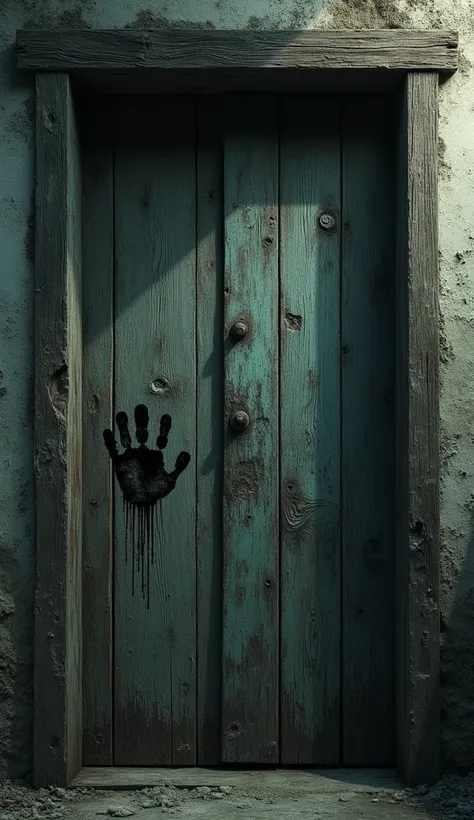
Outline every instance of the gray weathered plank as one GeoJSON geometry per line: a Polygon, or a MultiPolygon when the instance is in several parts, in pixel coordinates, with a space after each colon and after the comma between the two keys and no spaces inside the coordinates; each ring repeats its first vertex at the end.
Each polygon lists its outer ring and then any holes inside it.
{"type": "Polygon", "coordinates": [[[343,624],[342,655],[342,691],[343,765],[390,765],[395,761],[394,632],[394,567],[393,544],[394,513],[393,506],[394,482],[394,300],[393,171],[393,149],[391,145],[390,104],[379,97],[350,99],[343,105],[343,217],[341,325],[342,349],[342,489],[342,602],[343,624]]]}
{"type": "Polygon", "coordinates": [[[281,144],[280,149],[280,274],[281,278],[280,447],[282,520],[281,539],[281,763],[338,765],[340,750],[340,643],[341,639],[340,514],[340,280],[340,103],[332,98],[284,98],[280,111],[281,144]],[[336,218],[336,230],[324,231],[318,221],[324,211],[336,218]]]}
{"type": "Polygon", "coordinates": [[[226,100],[224,151],[225,253],[225,404],[224,507],[224,575],[222,760],[235,763],[274,763],[278,761],[278,601],[279,595],[278,534],[278,149],[275,100],[271,98],[230,98],[226,100]],[[233,341],[229,333],[232,323],[241,318],[247,322],[250,331],[242,341],[233,341]],[[233,414],[240,411],[249,413],[250,425],[244,430],[236,433],[229,424],[233,414]]]}
{"type": "Polygon", "coordinates": [[[34,778],[36,785],[65,784],[76,775],[82,764],[82,599],[81,581],[82,559],[82,433],[81,242],[80,150],[69,78],[64,74],[40,75],[36,79],[36,235],[35,262],[35,401],[34,434],[36,486],[36,570],[34,674],[35,696],[34,729],[34,778]]]}
{"type": "Polygon", "coordinates": [[[127,412],[134,436],[133,410],[139,402],[149,407],[150,446],[155,447],[161,415],[169,412],[172,422],[169,444],[164,454],[166,470],[172,470],[181,449],[191,453],[192,462],[156,512],[156,535],[153,564],[150,557],[150,609],[141,595],[140,576],[135,572],[136,595],[132,596],[132,555],[125,561],[125,524],[120,491],[115,487],[115,764],[120,765],[193,765],[196,761],[196,556],[195,552],[196,504],[196,361],[195,357],[196,211],[195,117],[194,102],[184,99],[133,101],[120,108],[117,134],[115,192],[116,277],[115,296],[115,409],[127,412]]]}
{"type": "Polygon", "coordinates": [[[436,74],[412,74],[407,77],[402,103],[399,130],[397,278],[397,493],[397,621],[398,759],[402,774],[411,785],[436,782],[440,773],[439,590],[440,579],[439,488],[439,343],[437,183],[437,156],[438,78],[436,74]]]}
{"type": "Polygon", "coordinates": [[[308,31],[241,31],[176,29],[172,30],[123,30],[17,31],[17,50],[18,66],[22,69],[68,71],[97,69],[108,70],[143,69],[236,69],[240,70],[287,69],[295,66],[298,70],[352,68],[454,71],[457,66],[457,33],[450,31],[377,30],[341,31],[318,30],[308,31]]]}
{"type": "Polygon", "coordinates": [[[85,765],[113,765],[112,735],[113,722],[112,667],[112,481],[111,463],[105,458],[97,458],[98,448],[102,447],[102,431],[112,425],[113,329],[113,151],[111,111],[102,101],[88,104],[82,113],[83,175],[82,236],[83,280],[83,464],[84,471],[83,548],[84,719],[83,757],[85,765]]]}
{"type": "Polygon", "coordinates": [[[197,160],[197,372],[197,414],[198,430],[196,463],[197,469],[197,677],[197,702],[198,765],[218,765],[221,760],[222,639],[222,504],[223,426],[223,282],[222,228],[223,210],[221,160],[221,131],[218,118],[219,108],[218,103],[203,100],[199,106],[197,160]]]}
{"type": "Polygon", "coordinates": [[[99,768],[84,768],[73,781],[71,788],[122,789],[140,789],[148,787],[158,787],[166,783],[176,788],[190,789],[202,786],[215,787],[229,785],[235,788],[258,791],[263,788],[275,790],[284,789],[288,795],[290,789],[297,794],[311,794],[334,793],[339,796],[343,791],[355,792],[365,792],[369,789],[400,790],[404,786],[394,770],[386,769],[350,769],[247,770],[243,771],[236,769],[218,770],[206,768],[154,768],[103,767],[99,768]]]}

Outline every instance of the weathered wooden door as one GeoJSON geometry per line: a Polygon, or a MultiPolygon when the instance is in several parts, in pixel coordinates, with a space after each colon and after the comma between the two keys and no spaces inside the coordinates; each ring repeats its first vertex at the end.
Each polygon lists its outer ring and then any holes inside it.
{"type": "Polygon", "coordinates": [[[85,765],[214,765],[219,764],[388,765],[394,762],[393,391],[393,307],[392,161],[390,107],[380,98],[230,96],[216,99],[164,98],[123,100],[112,109],[100,100],[84,136],[85,486],[87,490],[84,545],[85,723],[85,765]],[[169,472],[181,450],[175,486],[164,498],[161,457],[155,453],[157,436],[169,472]],[[109,434],[105,448],[103,430],[114,426],[127,454],[120,462],[109,434]],[[128,413],[130,435],[142,445],[133,455],[123,414],[128,413]],[[145,489],[139,484],[147,470],[154,475],[145,489]]]}

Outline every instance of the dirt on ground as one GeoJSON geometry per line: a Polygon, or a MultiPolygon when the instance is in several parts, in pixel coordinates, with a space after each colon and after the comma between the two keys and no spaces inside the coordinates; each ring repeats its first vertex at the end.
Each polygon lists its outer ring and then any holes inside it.
{"type": "Polygon", "coordinates": [[[401,790],[369,787],[363,784],[355,787],[353,783],[333,783],[330,787],[299,791],[297,786],[267,787],[256,783],[250,787],[223,785],[215,787],[178,788],[163,781],[162,785],[134,791],[93,790],[81,788],[53,788],[34,790],[26,783],[4,783],[0,788],[0,820],[61,820],[68,817],[77,820],[91,820],[98,817],[136,817],[142,820],[153,820],[168,815],[178,815],[184,819],[231,820],[246,817],[252,820],[269,820],[282,817],[286,820],[340,818],[367,820],[420,820],[424,817],[434,820],[474,820],[474,773],[465,777],[447,777],[431,788],[423,787],[413,790],[401,790]]]}

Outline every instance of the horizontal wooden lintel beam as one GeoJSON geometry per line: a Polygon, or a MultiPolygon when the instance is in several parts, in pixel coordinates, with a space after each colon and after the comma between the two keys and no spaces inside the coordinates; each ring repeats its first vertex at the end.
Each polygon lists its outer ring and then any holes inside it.
{"type": "Polygon", "coordinates": [[[129,72],[138,69],[209,71],[231,70],[244,73],[293,69],[303,73],[316,69],[421,71],[452,72],[456,70],[458,58],[458,37],[456,32],[439,30],[422,31],[410,30],[365,30],[353,31],[311,30],[247,31],[167,29],[145,30],[88,30],[18,30],[17,35],[17,60],[19,69],[38,71],[73,72],[129,72]]]}

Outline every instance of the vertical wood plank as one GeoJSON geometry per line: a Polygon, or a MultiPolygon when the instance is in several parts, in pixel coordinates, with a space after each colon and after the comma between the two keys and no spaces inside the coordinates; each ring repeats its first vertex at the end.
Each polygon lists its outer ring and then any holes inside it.
{"type": "Polygon", "coordinates": [[[222,146],[218,102],[213,99],[200,101],[198,120],[197,179],[197,418],[198,429],[197,450],[197,561],[198,578],[197,595],[198,641],[198,704],[198,764],[202,766],[218,765],[221,761],[222,645],[222,496],[223,464],[223,374],[224,370],[223,329],[223,265],[222,242],[223,209],[222,190],[222,146]]]}
{"type": "MultiPolygon", "coordinates": [[[[82,586],[83,501],[82,438],[82,286],[81,205],[82,193],[81,150],[72,91],[67,96],[66,136],[67,140],[67,246],[65,263],[67,280],[67,343],[68,347],[67,388],[67,489],[68,521],[67,536],[68,568],[67,579],[68,593],[66,601],[67,630],[66,663],[68,690],[67,730],[68,742],[67,779],[72,779],[78,772],[82,765],[83,727],[83,693],[82,586]]],[[[64,373],[58,379],[53,377],[52,382],[63,383],[64,373]]],[[[58,410],[58,399],[53,400],[58,410]]],[[[59,386],[58,395],[64,391],[59,386]]],[[[59,407],[63,401],[59,397],[59,407]]]]}
{"type": "Polygon", "coordinates": [[[401,775],[405,778],[409,767],[409,733],[408,660],[410,640],[408,632],[409,580],[408,511],[409,507],[408,488],[409,484],[408,467],[409,450],[408,445],[409,408],[408,393],[409,342],[408,261],[409,221],[408,198],[408,104],[409,94],[406,81],[399,100],[398,114],[399,118],[398,127],[396,204],[395,309],[396,357],[395,478],[395,567],[397,607],[396,612],[396,675],[397,697],[397,764],[401,775]]]}
{"type": "Polygon", "coordinates": [[[84,766],[113,765],[112,731],[113,727],[112,660],[113,651],[112,618],[112,476],[110,460],[96,457],[102,444],[102,431],[112,425],[113,304],[113,150],[111,112],[106,102],[102,98],[89,103],[83,112],[83,199],[82,222],[83,272],[83,433],[84,499],[83,522],[84,531],[83,558],[84,708],[84,766]]]}
{"type": "Polygon", "coordinates": [[[65,784],[76,775],[82,764],[82,592],[81,588],[82,546],[82,427],[81,248],[81,195],[80,148],[68,75],[54,73],[36,77],[36,224],[35,271],[35,418],[34,425],[36,492],[36,572],[34,674],[35,696],[34,732],[34,779],[36,785],[65,784]]]}
{"type": "Polygon", "coordinates": [[[440,580],[439,529],[439,314],[437,185],[438,105],[438,77],[436,73],[412,73],[407,75],[400,112],[398,157],[397,326],[397,493],[397,629],[398,761],[401,772],[410,785],[436,782],[440,775],[439,591],[440,580]]]}
{"type": "Polygon", "coordinates": [[[392,765],[395,759],[394,738],[394,560],[393,556],[394,432],[393,410],[394,392],[393,202],[392,153],[390,145],[390,111],[388,103],[375,97],[364,100],[349,98],[344,106],[343,135],[343,175],[342,336],[342,555],[343,577],[343,765],[392,765]]]}
{"type": "Polygon", "coordinates": [[[225,117],[224,173],[225,227],[225,334],[237,318],[246,317],[251,330],[244,340],[234,343],[226,335],[225,382],[224,541],[223,707],[222,757],[226,763],[272,763],[278,760],[278,369],[277,307],[278,287],[278,155],[275,100],[271,99],[227,98],[225,117]],[[241,410],[250,414],[250,424],[244,432],[235,433],[228,424],[232,414],[241,410]]]}
{"type": "Polygon", "coordinates": [[[281,762],[287,764],[316,764],[335,765],[339,763],[341,602],[340,585],[340,337],[340,103],[332,99],[284,98],[281,111],[281,223],[280,246],[281,304],[280,429],[282,527],[281,536],[281,762]],[[318,221],[322,213],[335,217],[335,230],[325,231],[318,221]]]}
{"type": "Polygon", "coordinates": [[[170,471],[180,450],[189,451],[193,461],[158,511],[158,535],[151,572],[150,610],[138,589],[132,597],[131,562],[124,561],[125,531],[120,491],[116,485],[115,662],[115,764],[120,765],[193,765],[196,761],[196,408],[195,308],[196,304],[196,208],[195,117],[194,104],[184,98],[137,101],[120,107],[117,139],[115,195],[116,233],[115,361],[116,382],[115,407],[128,413],[132,436],[134,431],[133,411],[138,402],[147,405],[150,416],[150,446],[155,446],[161,415],[168,412],[173,420],[164,466],[170,471]]]}

